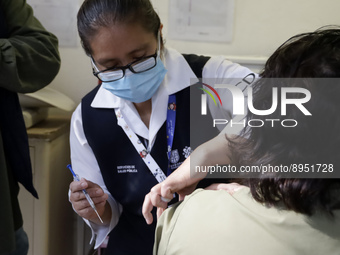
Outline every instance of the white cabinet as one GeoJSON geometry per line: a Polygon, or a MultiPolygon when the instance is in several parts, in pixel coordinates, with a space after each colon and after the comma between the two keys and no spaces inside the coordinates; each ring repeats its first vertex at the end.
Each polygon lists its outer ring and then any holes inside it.
{"type": "Polygon", "coordinates": [[[72,209],[72,207],[68,200],[68,191],[69,185],[72,180],[72,175],[66,167],[70,162],[69,137],[69,119],[54,119],[50,118],[28,129],[30,151],[33,169],[33,182],[39,196],[39,200],[33,198],[22,186],[19,195],[19,200],[24,220],[24,228],[28,235],[30,244],[29,255],[72,255],[77,254],[77,216],[72,209]]]}

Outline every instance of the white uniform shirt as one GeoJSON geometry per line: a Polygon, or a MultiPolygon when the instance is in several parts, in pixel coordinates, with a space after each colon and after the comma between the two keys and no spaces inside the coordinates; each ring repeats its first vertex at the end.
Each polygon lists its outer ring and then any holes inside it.
{"type": "MultiPolygon", "coordinates": [[[[193,78],[197,78],[182,55],[173,49],[165,49],[165,58],[164,65],[168,71],[163,81],[158,90],[152,98],[152,112],[150,120],[149,129],[145,126],[132,102],[119,98],[104,88],[100,87],[91,105],[93,108],[119,108],[123,115],[129,127],[138,135],[149,140],[149,149],[151,149],[155,141],[157,133],[166,120],[167,112],[168,96],[184,89],[193,83],[193,78]]],[[[96,235],[96,242],[95,247],[97,249],[117,223],[122,211],[122,206],[116,202],[107,189],[105,185],[96,159],[88,143],[84,133],[82,124],[81,103],[74,112],[71,121],[70,141],[71,149],[71,160],[74,171],[81,177],[96,183],[103,188],[104,192],[109,194],[108,201],[112,210],[112,218],[110,224],[103,226],[96,225],[84,219],[87,224],[92,228],[92,241],[96,235]]],[[[231,62],[221,56],[210,58],[204,67],[202,75],[208,78],[223,77],[228,78],[232,77],[241,79],[252,72],[247,68],[231,62]]],[[[213,117],[230,119],[232,116],[232,103],[228,102],[231,95],[226,93],[226,89],[217,90],[223,100],[223,109],[214,106],[210,108],[213,117]]]]}

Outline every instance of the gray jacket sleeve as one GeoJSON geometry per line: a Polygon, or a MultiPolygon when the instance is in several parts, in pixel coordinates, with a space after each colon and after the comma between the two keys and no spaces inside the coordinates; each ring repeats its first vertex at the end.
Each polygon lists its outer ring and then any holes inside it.
{"type": "Polygon", "coordinates": [[[33,92],[42,88],[50,83],[54,79],[58,72],[60,67],[60,59],[58,49],[58,40],[55,35],[49,33],[33,15],[33,9],[27,4],[25,0],[0,0],[0,10],[4,19],[5,26],[0,28],[4,33],[4,28],[7,35],[0,38],[0,87],[14,92],[27,93],[33,92]]]}

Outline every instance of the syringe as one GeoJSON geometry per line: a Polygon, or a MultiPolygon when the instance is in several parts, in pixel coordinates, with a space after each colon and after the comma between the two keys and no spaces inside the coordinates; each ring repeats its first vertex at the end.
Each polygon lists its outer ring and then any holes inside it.
{"type": "MultiPolygon", "coordinates": [[[[89,195],[86,190],[87,189],[82,189],[82,191],[84,194],[86,198],[90,205],[93,209],[97,215],[99,219],[101,222],[102,224],[103,222],[102,220],[98,213],[94,203],[89,195]]],[[[74,178],[74,180],[79,181],[80,181],[79,176],[76,174],[75,173],[72,168],[70,164],[66,166],[68,167],[71,172],[74,178]]]]}

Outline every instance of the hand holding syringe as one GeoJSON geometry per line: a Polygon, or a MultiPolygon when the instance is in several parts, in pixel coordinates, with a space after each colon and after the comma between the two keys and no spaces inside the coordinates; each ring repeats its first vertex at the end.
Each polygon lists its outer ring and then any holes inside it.
{"type": "MultiPolygon", "coordinates": [[[[103,221],[98,213],[98,212],[94,203],[89,195],[85,189],[82,189],[82,191],[84,194],[86,198],[90,205],[93,209],[97,215],[99,219],[101,222],[102,224],[103,222],[103,221]]],[[[71,172],[73,176],[75,181],[80,181],[79,176],[76,174],[75,173],[72,168],[70,164],[68,165],[67,166],[71,172]]]]}

